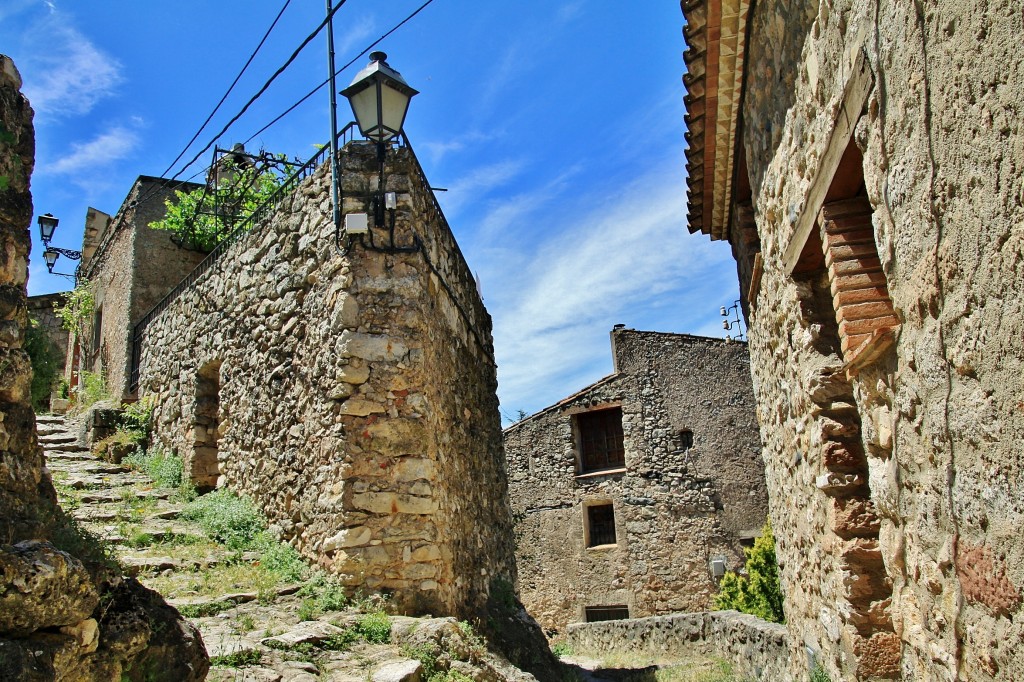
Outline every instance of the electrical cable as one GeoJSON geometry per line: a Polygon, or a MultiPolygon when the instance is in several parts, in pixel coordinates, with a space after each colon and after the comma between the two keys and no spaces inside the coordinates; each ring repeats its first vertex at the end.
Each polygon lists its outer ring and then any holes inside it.
{"type": "MultiPolygon", "coordinates": [[[[176,163],[180,160],[206,127],[226,100],[263,46],[292,0],[285,0],[284,4],[254,50],[250,55],[246,62],[217,104],[196,132],[171,163],[158,177],[163,177],[172,170],[176,163]]],[[[152,189],[132,203],[137,205],[147,200],[156,190],[152,189]]],[[[170,189],[174,189],[191,180],[207,169],[202,169],[187,180],[178,183],[170,189]]],[[[175,174],[170,180],[176,179],[188,166],[180,172],[175,174]]]]}
{"type": "Polygon", "coordinates": [[[226,100],[263,46],[283,14],[290,4],[291,0],[286,0],[281,9],[244,65],[219,101],[196,132],[174,160],[161,175],[162,176],[171,171],[177,162],[181,159],[203,131],[226,100]]]}
{"type": "MultiPolygon", "coordinates": [[[[364,49],[347,63],[335,71],[335,76],[339,75],[367,53],[413,18],[435,0],[427,0],[422,5],[364,49]]],[[[245,145],[274,125],[314,95],[330,81],[331,77],[328,77],[295,103],[244,141],[245,145]]]]}
{"type": "Polygon", "coordinates": [[[181,170],[171,178],[173,180],[202,156],[233,124],[239,120],[253,103],[262,96],[274,81],[279,76],[291,65],[301,52],[318,34],[344,4],[348,0],[341,0],[321,22],[314,31],[308,35],[285,62],[243,106],[239,112],[228,121],[222,128],[181,170]]]}

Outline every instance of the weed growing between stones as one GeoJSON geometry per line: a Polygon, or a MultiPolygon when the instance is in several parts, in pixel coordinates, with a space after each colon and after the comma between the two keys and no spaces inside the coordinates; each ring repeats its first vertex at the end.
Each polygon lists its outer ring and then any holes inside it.
{"type": "Polygon", "coordinates": [[[375,611],[363,615],[358,619],[355,625],[355,630],[365,641],[375,644],[384,644],[389,642],[391,638],[391,623],[387,614],[382,611],[375,611]]]}
{"type": "Polygon", "coordinates": [[[179,489],[183,482],[183,463],[181,458],[157,445],[144,450],[139,450],[124,459],[123,464],[152,478],[156,486],[163,488],[179,489]]]}
{"type": "Polygon", "coordinates": [[[256,625],[253,617],[249,614],[244,614],[235,621],[235,629],[240,632],[244,633],[254,630],[256,625]]]}
{"type": "Polygon", "coordinates": [[[299,596],[311,599],[316,609],[320,613],[344,610],[349,602],[345,589],[340,583],[321,572],[316,572],[299,591],[299,596]]]}
{"type": "Polygon", "coordinates": [[[262,661],[262,655],[259,651],[253,650],[241,650],[226,655],[214,656],[209,659],[212,666],[219,666],[236,668],[255,665],[259,665],[262,661]]]}
{"type": "Polygon", "coordinates": [[[810,682],[831,682],[831,679],[826,670],[818,665],[815,665],[810,674],[810,682]]]}
{"type": "Polygon", "coordinates": [[[551,648],[552,653],[559,658],[570,656],[574,653],[571,647],[565,642],[558,642],[553,644],[551,648]]]}

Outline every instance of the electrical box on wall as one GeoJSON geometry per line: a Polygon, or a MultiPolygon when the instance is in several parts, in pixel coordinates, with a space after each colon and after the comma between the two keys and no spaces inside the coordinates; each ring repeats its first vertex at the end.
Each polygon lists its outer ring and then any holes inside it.
{"type": "Polygon", "coordinates": [[[368,215],[364,213],[345,214],[345,232],[350,235],[357,234],[368,234],[368,215]]]}
{"type": "Polygon", "coordinates": [[[710,568],[713,578],[719,578],[723,577],[726,571],[726,561],[724,557],[715,557],[710,562],[710,568]]]}

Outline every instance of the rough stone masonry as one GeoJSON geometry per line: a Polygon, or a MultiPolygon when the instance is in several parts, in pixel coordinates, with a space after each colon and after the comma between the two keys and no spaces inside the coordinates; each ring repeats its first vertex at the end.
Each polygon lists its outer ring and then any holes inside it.
{"type": "Polygon", "coordinates": [[[26,323],[26,290],[32,204],[29,183],[34,164],[34,135],[31,106],[20,92],[21,79],[11,59],[0,54],[0,679],[32,682],[54,680],[82,681],[107,680],[197,681],[205,678],[209,663],[198,632],[156,594],[132,579],[125,578],[58,507],[55,492],[38,443],[30,398],[31,366],[22,346],[26,323]]]}
{"type": "Polygon", "coordinates": [[[834,679],[1024,680],[1024,534],[1024,449],[1024,327],[1024,133],[1021,116],[1024,105],[1024,14],[1017,0],[906,2],[686,0],[690,227],[730,241],[736,254],[748,316],[751,359],[789,631],[794,678],[804,676],[815,662],[834,679]]]}
{"type": "Polygon", "coordinates": [[[710,608],[718,587],[713,565],[735,571],[743,567],[742,540],[755,537],[765,522],[768,504],[746,344],[697,336],[617,328],[611,334],[615,372],[552,406],[509,427],[504,432],[522,602],[550,635],[565,634],[565,625],[613,615],[632,618],[710,608]],[[602,448],[613,447],[622,459],[590,463],[588,445],[596,438],[602,448]]]}
{"type": "MultiPolygon", "coordinates": [[[[304,555],[340,577],[353,589],[389,592],[399,610],[471,616],[480,612],[495,582],[514,583],[515,571],[489,319],[470,271],[409,148],[388,151],[386,189],[397,193],[397,207],[386,214],[386,226],[361,237],[336,239],[331,219],[329,166],[325,164],[282,200],[273,215],[228,247],[218,261],[146,326],[142,344],[140,397],[155,400],[154,427],[157,441],[181,454],[197,487],[227,486],[255,499],[275,529],[304,555]]],[[[346,212],[365,211],[378,177],[374,147],[352,142],[340,152],[346,212]]]]}

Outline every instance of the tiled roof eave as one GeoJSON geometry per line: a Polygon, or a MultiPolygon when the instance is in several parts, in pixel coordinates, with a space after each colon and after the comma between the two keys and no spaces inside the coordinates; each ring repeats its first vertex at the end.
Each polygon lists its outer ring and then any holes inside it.
{"type": "Polygon", "coordinates": [[[683,31],[687,46],[684,56],[687,71],[683,78],[685,98],[687,193],[687,228],[692,233],[701,232],[715,240],[728,238],[728,209],[731,198],[737,128],[742,90],[746,29],[750,0],[681,0],[681,8],[686,22],[683,31]]]}

